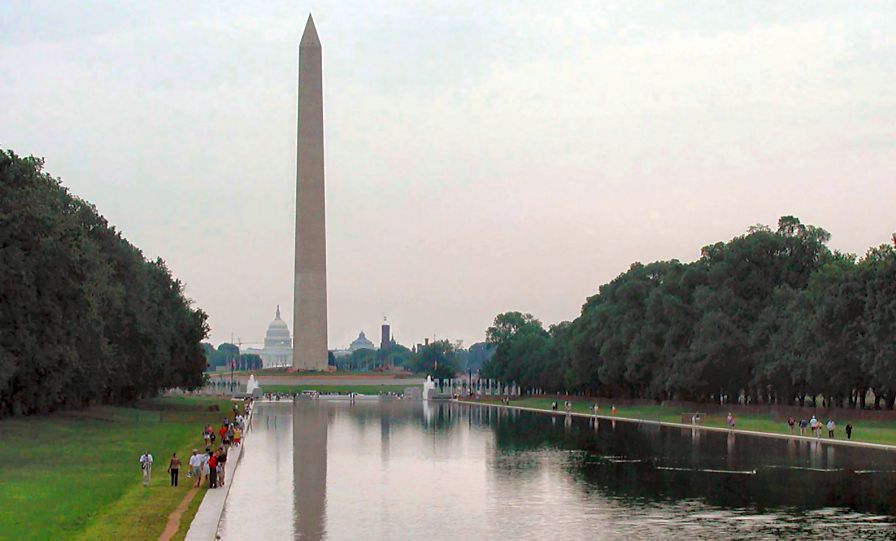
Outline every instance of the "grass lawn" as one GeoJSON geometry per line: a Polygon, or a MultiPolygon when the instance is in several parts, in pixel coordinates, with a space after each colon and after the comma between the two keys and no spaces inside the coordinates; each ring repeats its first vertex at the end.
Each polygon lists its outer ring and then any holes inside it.
{"type": "MultiPolygon", "coordinates": [[[[168,517],[185,495],[191,483],[185,477],[190,449],[202,444],[201,429],[205,422],[220,423],[231,402],[213,398],[156,398],[156,404],[220,405],[221,412],[193,411],[150,411],[131,408],[99,407],[77,412],[62,412],[42,417],[11,418],[0,421],[0,487],[0,537],[12,539],[156,540],[164,528],[168,517]],[[147,449],[155,460],[151,486],[147,489],[142,486],[138,457],[147,449]],[[176,451],[183,461],[180,487],[171,489],[166,471],[171,454],[176,451]]],[[[184,514],[180,528],[185,534],[195,510],[184,514]]],[[[201,491],[195,496],[200,499],[205,492],[201,491]]]]}
{"type": "Polygon", "coordinates": [[[394,385],[396,384],[382,385],[305,385],[301,384],[291,385],[275,385],[262,385],[262,392],[283,393],[298,393],[307,390],[315,390],[321,393],[339,393],[343,394],[354,393],[373,395],[391,392],[402,393],[409,385],[394,385]]]}
{"type": "MultiPolygon", "coordinates": [[[[658,405],[650,406],[617,406],[617,417],[681,423],[681,413],[691,413],[683,408],[658,405]]],[[[879,421],[857,421],[852,423],[854,427],[852,439],[856,441],[887,444],[896,444],[896,427],[893,422],[879,421]]],[[[776,422],[770,415],[748,414],[738,415],[736,417],[736,428],[762,432],[785,434],[790,432],[786,422],[776,422]]],[[[549,410],[554,399],[550,398],[530,398],[512,401],[511,405],[549,410]]],[[[849,421],[849,410],[843,410],[843,417],[835,419],[836,424],[835,439],[846,440],[844,428],[849,421]]],[[[707,415],[702,424],[705,426],[726,427],[726,415],[707,415]]],[[[594,401],[573,401],[573,412],[590,413],[594,401]]],[[[599,399],[600,415],[610,415],[612,401],[607,399],[599,399]]],[[[563,400],[558,400],[559,409],[563,409],[563,400]]],[[[827,433],[826,428],[821,436],[826,439],[827,433]]],[[[811,412],[807,410],[806,415],[811,417],[811,412]]],[[[820,419],[823,422],[827,422],[827,418],[820,419]]],[[[794,431],[798,435],[798,427],[794,431]]],[[[812,433],[807,429],[807,435],[812,433]]]]}

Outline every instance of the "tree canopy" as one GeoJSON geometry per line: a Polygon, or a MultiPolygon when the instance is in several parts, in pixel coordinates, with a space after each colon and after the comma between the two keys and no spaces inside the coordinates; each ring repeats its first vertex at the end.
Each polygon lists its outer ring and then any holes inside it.
{"type": "Polygon", "coordinates": [[[499,314],[487,332],[488,344],[496,348],[495,356],[483,367],[483,374],[530,388],[640,398],[793,403],[823,395],[830,403],[863,405],[868,389],[891,408],[896,400],[896,251],[893,246],[881,245],[860,258],[831,251],[827,246],[831,234],[788,215],[780,219],[776,230],[758,225],[732,240],[703,247],[700,259],[687,264],[675,260],[633,265],[586,300],[579,318],[547,328],[531,315],[514,312],[499,314]]]}
{"type": "Polygon", "coordinates": [[[59,181],[43,171],[42,159],[20,157],[11,151],[0,150],[0,414],[46,412],[62,407],[77,407],[95,403],[130,401],[172,387],[194,388],[202,384],[206,362],[200,342],[208,335],[207,316],[185,299],[182,283],[174,278],[162,259],[149,261],[97,212],[93,205],[71,194],[59,181]]]}
{"type": "Polygon", "coordinates": [[[431,376],[435,379],[451,378],[457,373],[456,349],[448,340],[436,340],[418,348],[416,352],[411,355],[407,362],[407,366],[415,373],[423,373],[431,376]]]}

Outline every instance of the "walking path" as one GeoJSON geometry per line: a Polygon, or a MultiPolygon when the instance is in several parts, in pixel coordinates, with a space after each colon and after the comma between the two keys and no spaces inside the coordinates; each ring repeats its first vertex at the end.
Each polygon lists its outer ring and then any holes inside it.
{"type": "Polygon", "coordinates": [[[251,427],[251,422],[255,409],[254,404],[246,421],[241,443],[238,447],[231,446],[227,461],[228,467],[231,463],[233,468],[228,468],[226,472],[226,482],[223,488],[207,490],[204,497],[185,537],[185,541],[211,541],[216,539],[218,527],[223,511],[227,495],[231,487],[244,447],[247,443],[248,437],[251,427]]]}
{"type": "Polygon", "coordinates": [[[178,532],[180,521],[182,514],[186,511],[198,490],[195,486],[189,490],[175,510],[169,515],[167,524],[165,529],[159,537],[157,541],[169,541],[178,532]]]}
{"type": "Polygon", "coordinates": [[[747,435],[754,436],[814,442],[826,444],[868,448],[891,451],[896,451],[896,445],[881,444],[851,440],[838,440],[788,434],[755,431],[740,429],[731,429],[723,427],[714,427],[690,424],[606,415],[548,410],[544,409],[465,400],[458,399],[457,402],[467,404],[489,407],[502,408],[556,415],[568,415],[586,418],[593,418],[617,421],[640,423],[655,425],[747,435]]]}

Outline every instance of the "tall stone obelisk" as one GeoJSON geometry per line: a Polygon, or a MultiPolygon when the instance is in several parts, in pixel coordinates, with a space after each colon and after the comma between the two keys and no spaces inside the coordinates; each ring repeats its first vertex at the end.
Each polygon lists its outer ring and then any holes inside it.
{"type": "Polygon", "coordinates": [[[321,46],[312,17],[309,15],[299,46],[299,74],[295,253],[293,370],[325,370],[328,362],[325,211],[322,84],[322,69],[321,46]]]}

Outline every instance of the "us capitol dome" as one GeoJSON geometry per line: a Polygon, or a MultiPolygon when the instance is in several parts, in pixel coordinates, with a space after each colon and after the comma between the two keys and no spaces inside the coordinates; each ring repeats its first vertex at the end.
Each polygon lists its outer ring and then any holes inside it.
{"type": "Polygon", "coordinates": [[[244,353],[253,354],[261,356],[263,368],[278,367],[288,367],[292,365],[292,344],[291,335],[287,325],[281,318],[279,304],[276,309],[275,318],[269,325],[266,332],[263,349],[253,348],[248,348],[244,353]]]}

